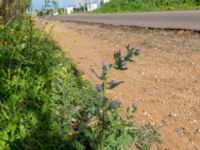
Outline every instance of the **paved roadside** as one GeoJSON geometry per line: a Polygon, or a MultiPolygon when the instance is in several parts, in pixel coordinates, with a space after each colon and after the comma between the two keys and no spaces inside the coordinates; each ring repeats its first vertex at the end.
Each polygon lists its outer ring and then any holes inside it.
{"type": "Polygon", "coordinates": [[[104,14],[77,14],[67,15],[57,16],[53,19],[68,21],[81,22],[98,23],[107,24],[118,26],[128,26],[147,27],[151,28],[172,29],[182,29],[189,30],[200,31],[200,10],[190,10],[188,11],[169,11],[155,12],[135,13],[124,13],[104,14]]]}

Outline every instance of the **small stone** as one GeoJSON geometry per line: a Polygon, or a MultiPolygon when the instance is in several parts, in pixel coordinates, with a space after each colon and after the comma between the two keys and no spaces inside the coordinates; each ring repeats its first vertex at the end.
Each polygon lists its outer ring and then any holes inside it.
{"type": "Polygon", "coordinates": [[[193,120],[192,119],[191,124],[196,124],[197,122],[197,120],[193,120]]]}
{"type": "Polygon", "coordinates": [[[168,126],[170,123],[170,119],[168,118],[163,120],[162,121],[164,126],[168,126]]]}
{"type": "Polygon", "coordinates": [[[147,111],[143,111],[143,115],[146,117],[151,117],[151,116],[147,111]]]}
{"type": "Polygon", "coordinates": [[[165,104],[167,102],[163,100],[163,101],[160,102],[163,104],[165,104]]]}
{"type": "Polygon", "coordinates": [[[154,122],[150,122],[151,125],[155,126],[157,124],[154,122]]]}
{"type": "Polygon", "coordinates": [[[199,134],[200,134],[200,129],[196,129],[196,133],[199,134]]]}
{"type": "Polygon", "coordinates": [[[169,117],[177,117],[177,114],[171,112],[169,115],[169,117]]]}

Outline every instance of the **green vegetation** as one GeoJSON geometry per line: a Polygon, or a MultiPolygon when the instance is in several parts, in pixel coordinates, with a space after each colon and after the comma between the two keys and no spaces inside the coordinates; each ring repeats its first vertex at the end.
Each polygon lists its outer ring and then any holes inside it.
{"type": "MultiPolygon", "coordinates": [[[[19,150],[23,149],[28,150],[67,150],[110,150],[117,149],[122,150],[126,149],[131,145],[142,150],[149,150],[154,142],[161,142],[160,135],[155,128],[149,124],[141,126],[137,125],[134,121],[134,114],[138,106],[134,104],[128,108],[127,115],[121,118],[119,114],[120,108],[120,104],[118,100],[109,99],[105,97],[105,90],[114,88],[120,83],[113,81],[107,83],[108,79],[107,73],[111,69],[110,65],[103,65],[102,70],[103,71],[101,76],[95,73],[96,76],[103,81],[103,84],[94,89],[81,73],[77,70],[70,59],[64,57],[62,50],[57,46],[55,42],[50,39],[48,34],[43,31],[35,27],[34,22],[31,16],[26,14],[22,11],[20,15],[14,16],[5,14],[0,25],[0,149],[5,150],[19,150]]],[[[132,56],[139,56],[139,50],[127,47],[127,54],[124,58],[120,52],[115,52],[114,57],[115,62],[112,66],[113,68],[121,70],[127,69],[126,62],[132,61],[132,56]]]]}
{"type": "MultiPolygon", "coordinates": [[[[125,121],[118,115],[119,107],[111,100],[103,99],[98,93],[98,89],[96,90],[85,80],[81,74],[75,67],[70,60],[65,58],[62,51],[56,45],[48,36],[40,30],[35,28],[30,18],[24,18],[23,22],[15,20],[11,22],[2,28],[0,34],[0,123],[0,149],[53,149],[63,149],[80,150],[89,149],[93,150],[98,149],[97,144],[101,140],[104,146],[101,150],[104,148],[107,150],[118,149],[126,149],[134,140],[136,146],[140,149],[146,150],[150,149],[151,144],[160,141],[160,136],[152,125],[147,125],[140,127],[135,124],[134,121],[125,121]],[[104,114],[104,140],[101,139],[102,135],[102,108],[106,109],[106,114],[104,114]]],[[[134,104],[128,111],[127,119],[132,116],[136,109],[134,104]]]]}
{"type": "Polygon", "coordinates": [[[77,122],[76,120],[83,124],[83,121],[87,115],[98,102],[99,98],[88,82],[81,79],[80,73],[75,68],[69,59],[64,58],[62,51],[57,47],[53,41],[49,39],[47,35],[37,29],[32,28],[32,24],[29,19],[24,19],[24,22],[14,20],[16,21],[11,22],[1,30],[0,35],[0,149],[7,147],[14,149],[64,149],[64,147],[73,147],[77,140],[71,141],[70,135],[77,122]]]}
{"type": "Polygon", "coordinates": [[[93,68],[91,69],[95,76],[100,80],[101,80],[101,84],[97,84],[96,87],[97,90],[100,94],[102,98],[100,101],[101,105],[95,108],[95,112],[97,116],[98,126],[98,134],[99,136],[98,149],[102,150],[107,149],[127,149],[129,145],[133,142],[133,139],[139,138],[136,142],[136,146],[141,149],[149,149],[152,142],[160,141],[160,138],[153,126],[150,125],[143,127],[143,131],[136,127],[135,123],[129,119],[134,119],[134,114],[137,109],[137,104],[133,103],[127,110],[126,118],[127,120],[125,121],[120,118],[118,114],[118,110],[120,107],[120,103],[119,99],[113,100],[106,97],[106,90],[110,89],[111,90],[115,88],[120,85],[124,81],[119,81],[113,80],[109,81],[109,72],[114,69],[122,71],[128,69],[127,64],[129,62],[133,62],[134,57],[139,56],[141,50],[132,48],[131,49],[129,45],[125,48],[127,49],[127,54],[123,57],[121,51],[114,52],[114,63],[110,64],[103,63],[102,67],[101,74],[98,74],[93,68]],[[149,133],[148,134],[144,133],[146,129],[149,133]]]}
{"type": "Polygon", "coordinates": [[[200,7],[200,0],[110,0],[112,1],[108,3],[98,9],[93,12],[96,13],[101,13],[120,12],[130,12],[145,11],[149,11],[168,10],[175,10],[194,9],[199,9],[200,7]]]}
{"type": "Polygon", "coordinates": [[[23,14],[22,12],[26,11],[29,6],[31,0],[0,0],[0,24],[2,23],[6,23],[12,19],[16,18],[20,18],[23,14]]]}

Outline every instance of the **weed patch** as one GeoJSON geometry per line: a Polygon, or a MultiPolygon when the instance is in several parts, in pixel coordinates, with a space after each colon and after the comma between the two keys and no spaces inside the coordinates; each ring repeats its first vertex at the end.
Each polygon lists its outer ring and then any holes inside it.
{"type": "MultiPolygon", "coordinates": [[[[133,56],[139,55],[139,50],[127,47],[128,52],[126,57],[122,57],[119,51],[115,53],[115,65],[110,66],[105,64],[102,69],[103,74],[99,78],[103,81],[104,85],[98,85],[96,90],[91,86],[89,82],[85,80],[73,64],[70,59],[65,58],[61,49],[49,38],[47,34],[40,30],[35,28],[34,23],[30,17],[26,17],[21,20],[16,20],[9,22],[6,26],[2,26],[0,34],[0,149],[47,149],[90,150],[101,149],[99,150],[127,149],[133,143],[140,149],[146,150],[150,149],[152,143],[156,142],[160,142],[160,136],[153,126],[149,125],[141,126],[136,125],[132,117],[132,121],[123,120],[118,114],[120,106],[120,102],[107,99],[104,94],[100,94],[102,90],[108,88],[112,89],[122,83],[113,80],[107,83],[107,73],[111,67],[118,69],[126,69],[125,63],[129,61],[133,61],[133,56]]],[[[131,118],[136,110],[135,104],[127,110],[127,120],[131,118]]]]}

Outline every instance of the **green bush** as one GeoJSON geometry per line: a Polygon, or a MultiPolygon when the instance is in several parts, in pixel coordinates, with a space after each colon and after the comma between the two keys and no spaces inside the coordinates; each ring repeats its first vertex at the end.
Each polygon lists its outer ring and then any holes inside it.
{"type": "Polygon", "coordinates": [[[79,73],[69,59],[64,58],[61,50],[57,47],[53,41],[48,38],[45,34],[37,29],[31,27],[29,19],[27,19],[22,23],[18,21],[13,21],[0,31],[0,150],[7,145],[14,149],[23,147],[28,149],[33,146],[36,149],[46,148],[52,146],[56,148],[56,144],[60,147],[66,145],[69,137],[68,134],[73,128],[72,118],[76,118],[77,115],[85,115],[77,113],[84,110],[85,114],[98,103],[98,97],[96,93],[87,82],[82,80],[79,73]]]}
{"type": "Polygon", "coordinates": [[[99,12],[103,13],[110,12],[127,12],[144,11],[148,11],[161,10],[186,9],[199,9],[199,7],[200,1],[198,0],[111,0],[111,2],[107,3],[103,6],[93,12],[99,12]]]}

